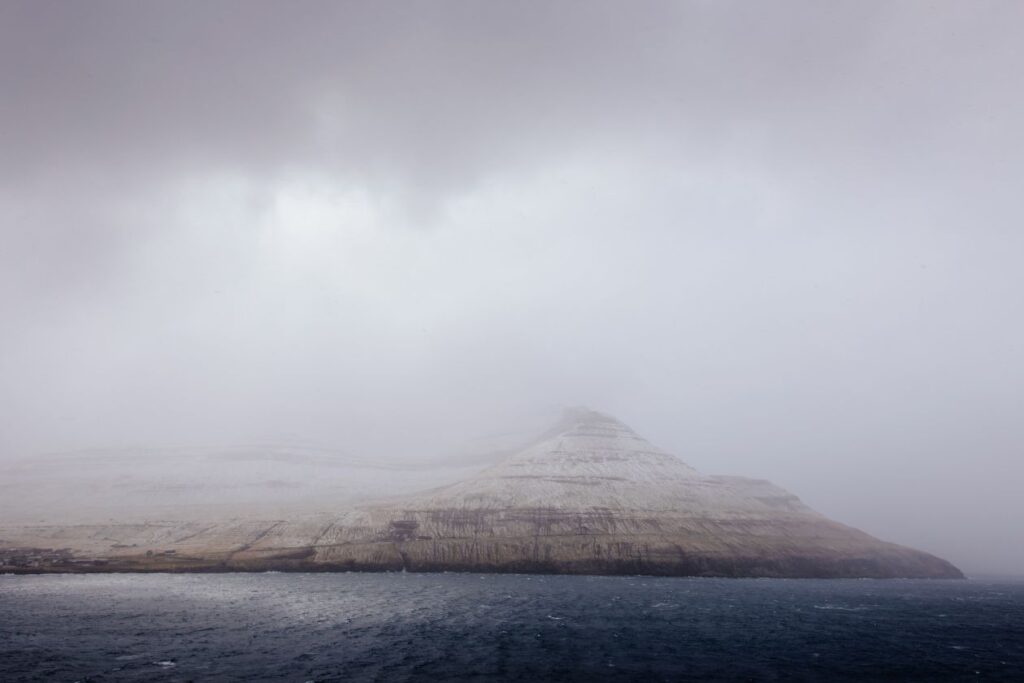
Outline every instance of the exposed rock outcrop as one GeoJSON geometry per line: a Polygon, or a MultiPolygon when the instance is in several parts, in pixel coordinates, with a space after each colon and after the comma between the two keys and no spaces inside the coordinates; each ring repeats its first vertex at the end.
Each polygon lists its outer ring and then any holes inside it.
{"type": "Polygon", "coordinates": [[[589,410],[574,410],[548,434],[519,453],[463,481],[417,495],[313,519],[266,522],[188,523],[63,527],[21,527],[0,530],[1,570],[43,571],[391,570],[799,577],[901,577],[962,578],[955,566],[932,555],[883,541],[823,517],[789,493],[765,481],[700,474],[673,455],[656,448],[616,419],[589,410]],[[9,563],[14,548],[19,558],[37,557],[30,566],[9,563]]]}

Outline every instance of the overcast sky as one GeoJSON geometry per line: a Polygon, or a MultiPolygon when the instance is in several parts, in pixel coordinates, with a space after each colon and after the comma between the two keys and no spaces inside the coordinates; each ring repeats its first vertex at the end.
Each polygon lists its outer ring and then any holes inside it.
{"type": "Polygon", "coordinates": [[[278,2],[5,2],[0,12],[0,458],[82,447],[227,442],[292,433],[373,457],[432,457],[474,436],[512,428],[565,406],[583,404],[612,413],[702,471],[768,477],[830,515],[881,536],[943,554],[969,569],[1024,572],[1024,210],[1024,2],[1004,2],[278,2]]]}

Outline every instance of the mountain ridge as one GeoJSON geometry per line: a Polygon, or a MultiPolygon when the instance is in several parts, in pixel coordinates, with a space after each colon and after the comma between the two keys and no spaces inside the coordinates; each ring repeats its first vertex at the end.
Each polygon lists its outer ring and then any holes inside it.
{"type": "Polygon", "coordinates": [[[262,521],[155,523],[136,525],[49,526],[0,529],[0,559],[4,569],[18,571],[104,571],[385,570],[800,577],[962,578],[962,573],[946,561],[926,553],[876,539],[865,533],[831,520],[805,505],[798,497],[765,480],[701,474],[679,458],[647,442],[621,421],[597,411],[573,408],[551,429],[516,453],[457,482],[385,500],[372,501],[313,516],[262,521]]]}

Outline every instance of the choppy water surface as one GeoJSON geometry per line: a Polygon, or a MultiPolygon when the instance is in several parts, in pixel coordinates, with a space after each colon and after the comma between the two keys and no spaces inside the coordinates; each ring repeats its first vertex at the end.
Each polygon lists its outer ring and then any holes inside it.
{"type": "Polygon", "coordinates": [[[516,680],[674,680],[694,678],[773,680],[899,679],[904,680],[1024,680],[1024,583],[989,581],[943,582],[909,581],[748,580],[429,574],[229,574],[225,575],[116,575],[0,576],[0,680],[93,681],[283,680],[290,681],[497,679],[516,680]]]}

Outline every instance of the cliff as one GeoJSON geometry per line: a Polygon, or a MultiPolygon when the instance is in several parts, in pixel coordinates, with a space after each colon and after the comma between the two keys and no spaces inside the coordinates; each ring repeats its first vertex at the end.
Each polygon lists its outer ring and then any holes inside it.
{"type": "Polygon", "coordinates": [[[789,493],[763,480],[702,475],[673,455],[658,449],[616,419],[592,411],[576,410],[536,443],[499,463],[457,483],[391,501],[362,505],[339,513],[291,520],[12,527],[0,529],[0,571],[101,571],[388,570],[795,577],[880,577],[963,578],[953,565],[932,555],[883,541],[819,515],[789,493]]]}

